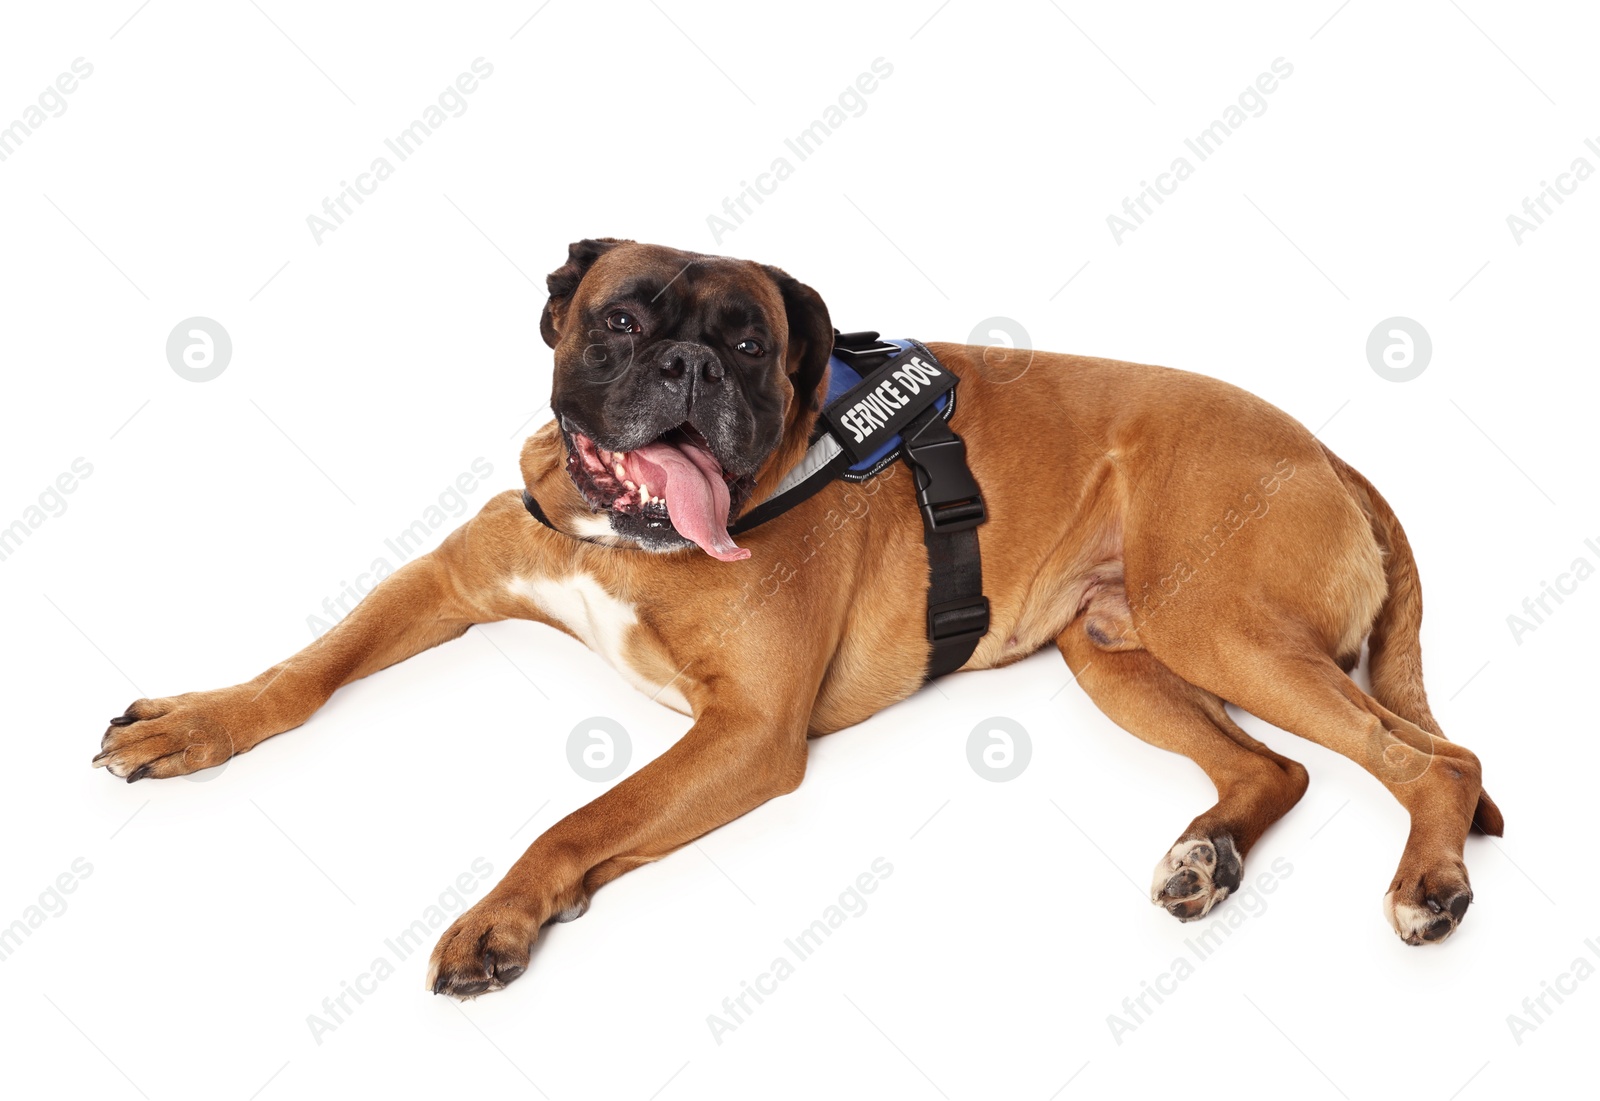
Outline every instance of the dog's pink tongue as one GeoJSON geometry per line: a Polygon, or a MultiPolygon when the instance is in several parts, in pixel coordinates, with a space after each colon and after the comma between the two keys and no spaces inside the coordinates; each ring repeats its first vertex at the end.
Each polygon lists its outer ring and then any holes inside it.
{"type": "Polygon", "coordinates": [[[687,442],[680,445],[658,441],[637,449],[632,455],[659,467],[665,478],[664,496],[674,529],[720,561],[737,561],[750,557],[750,550],[736,546],[727,529],[730,496],[718,461],[705,450],[687,442]]]}

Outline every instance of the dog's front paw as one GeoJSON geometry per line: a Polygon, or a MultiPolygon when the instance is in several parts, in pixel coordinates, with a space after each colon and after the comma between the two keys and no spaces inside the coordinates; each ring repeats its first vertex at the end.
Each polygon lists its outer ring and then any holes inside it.
{"type": "Polygon", "coordinates": [[[221,693],[194,693],[179,697],[137,700],[120,716],[112,719],[102,739],[100,751],[91,762],[94,767],[104,767],[113,775],[131,782],[148,777],[162,778],[180,776],[222,764],[249,745],[238,745],[228,726],[225,708],[206,705],[206,699],[221,693]]]}
{"type": "Polygon", "coordinates": [[[1241,884],[1243,863],[1231,836],[1224,832],[1212,836],[1179,841],[1156,866],[1151,892],[1152,902],[1185,922],[1200,918],[1241,884]]]}
{"type": "Polygon", "coordinates": [[[435,993],[466,999],[504,987],[526,971],[539,924],[531,915],[514,903],[503,903],[488,897],[460,917],[446,930],[433,950],[426,985],[435,993]]]}

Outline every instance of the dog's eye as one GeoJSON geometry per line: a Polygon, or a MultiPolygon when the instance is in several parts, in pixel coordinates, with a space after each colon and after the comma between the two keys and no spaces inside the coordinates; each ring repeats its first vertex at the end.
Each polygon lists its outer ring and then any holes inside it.
{"type": "Polygon", "coordinates": [[[736,350],[745,355],[753,357],[758,357],[764,354],[764,349],[761,344],[753,340],[745,340],[736,345],[736,350]]]}
{"type": "Polygon", "coordinates": [[[607,325],[612,331],[626,333],[642,333],[642,326],[631,314],[619,310],[607,315],[607,325]]]}

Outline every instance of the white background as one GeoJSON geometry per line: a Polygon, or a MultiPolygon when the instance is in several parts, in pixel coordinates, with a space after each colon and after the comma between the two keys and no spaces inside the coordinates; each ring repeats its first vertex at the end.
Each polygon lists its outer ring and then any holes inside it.
{"type": "Polygon", "coordinates": [[[17,116],[79,56],[95,67],[67,104],[0,165],[4,378],[0,526],[17,519],[80,456],[94,471],[0,568],[8,721],[0,927],[20,917],[81,856],[93,870],[0,967],[4,1089],[17,1096],[267,1098],[490,1093],[508,1097],[1124,1097],[1129,1095],[1486,1098],[1588,1078],[1600,983],[1587,980],[1518,1044],[1506,1019],[1600,939],[1600,886],[1588,865],[1596,759],[1591,694],[1600,579],[1586,581],[1519,643],[1506,619],[1600,540],[1593,490],[1597,181],[1590,180],[1519,244],[1505,218],[1600,138],[1594,16],[1576,4],[1411,3],[1095,6],[1073,2],[758,5],[524,0],[473,6],[123,2],[7,7],[0,39],[0,122],[17,116]],[[539,831],[599,792],[566,764],[568,731],[597,713],[626,725],[638,767],[681,735],[688,721],[646,701],[573,641],[532,624],[497,624],[345,690],[309,724],[200,779],[120,784],[88,764],[107,721],[132,699],[241,681],[311,640],[310,617],[481,456],[495,471],[469,504],[516,484],[516,455],[548,394],[551,357],[536,332],[544,279],[576,238],[619,235],[776,262],[820,290],[840,327],[963,341],[982,318],[1013,317],[1037,347],[1188,367],[1252,389],[1304,421],[1385,491],[1414,542],[1428,598],[1424,643],[1435,709],[1449,734],[1480,754],[1508,834],[1467,845],[1476,902],[1462,931],[1441,948],[1405,948],[1379,913],[1408,826],[1399,805],[1355,764],[1248,719],[1251,729],[1312,770],[1310,793],[1251,855],[1246,873],[1293,868],[1218,950],[1119,1043],[1108,1023],[1207,926],[1179,924],[1145,900],[1150,867],[1214,794],[1196,766],[1125,735],[1095,711],[1051,651],[1003,672],[954,676],[855,729],[814,744],[802,790],[603,890],[584,919],[546,932],[528,974],[506,991],[462,1006],[424,991],[424,949],[317,1043],[307,1022],[480,856],[500,874],[539,831]],[[1295,67],[1254,117],[1120,245],[1105,220],[1280,56],[1295,67]],[[319,245],[305,221],[480,56],[495,70],[448,123],[319,245]],[[706,1022],[879,856],[894,868],[858,914],[719,1045],[706,1022]],[[894,74],[739,227],[717,243],[706,221],[881,56],[894,74]],[[220,379],[195,385],[166,364],[167,333],[196,314],[227,327],[235,353],[220,379]],[[1368,332],[1394,314],[1422,322],[1435,348],[1422,377],[1396,385],[1367,365],[1368,332]],[[1023,723],[1034,753],[1021,778],[993,784],[967,765],[968,732],[994,714],[1023,723]]]}

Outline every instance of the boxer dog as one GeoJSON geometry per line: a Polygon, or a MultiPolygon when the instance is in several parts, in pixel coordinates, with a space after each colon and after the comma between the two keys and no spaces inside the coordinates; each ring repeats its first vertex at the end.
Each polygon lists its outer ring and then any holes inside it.
{"type": "MultiPolygon", "coordinates": [[[[581,240],[551,275],[539,330],[554,352],[553,419],[525,442],[520,473],[553,529],[531,516],[518,489],[500,494],[437,548],[386,577],[344,620],[306,649],[239,686],[135,702],[107,729],[93,763],[130,782],[208,769],[306,721],[339,687],[494,620],[531,619],[571,634],[605,657],[638,690],[694,718],[690,730],[666,752],[539,836],[497,885],[447,929],[431,955],[428,986],[462,998],[500,988],[522,974],[541,926],[582,915],[599,887],[798,787],[805,773],[808,739],[853,725],[919,690],[930,653],[925,616],[930,571],[911,476],[895,464],[865,483],[836,482],[736,541],[729,524],[768,497],[806,452],[829,368],[834,329],[820,295],[776,267],[614,239],[581,240]]],[[[1243,858],[1306,791],[1307,770],[1252,738],[1228,716],[1226,702],[1357,761],[1410,812],[1411,831],[1383,904],[1388,921],[1408,945],[1442,941],[1459,925],[1472,898],[1462,850],[1472,827],[1499,836],[1503,817],[1482,788],[1479,758],[1444,737],[1424,694],[1419,639],[1422,605],[1416,563],[1400,523],[1378,490],[1290,416],[1243,390],[1193,373],[1102,359],[934,343],[926,346],[960,381],[954,417],[989,513],[978,530],[991,625],[963,669],[1003,667],[1053,643],[1084,690],[1113,721],[1147,742],[1192,758],[1215,784],[1219,801],[1190,823],[1156,866],[1151,899],[1183,921],[1202,916],[1241,884],[1243,858]],[[1372,691],[1350,679],[1365,640],[1372,691]]]]}

